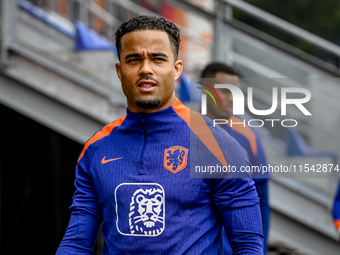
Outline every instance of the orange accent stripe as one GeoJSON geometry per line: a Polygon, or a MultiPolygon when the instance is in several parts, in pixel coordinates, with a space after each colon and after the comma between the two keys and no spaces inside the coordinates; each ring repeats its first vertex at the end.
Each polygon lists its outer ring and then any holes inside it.
{"type": "Polygon", "coordinates": [[[193,111],[186,107],[176,98],[176,99],[172,106],[175,111],[181,118],[185,120],[189,127],[193,132],[203,143],[209,150],[219,161],[222,165],[227,167],[227,171],[229,172],[228,165],[225,158],[223,153],[212,132],[205,121],[203,117],[197,112],[193,111]]]}
{"type": "Polygon", "coordinates": [[[340,231],[340,220],[339,219],[335,219],[334,222],[335,225],[337,230],[340,231]]]}
{"type": "Polygon", "coordinates": [[[127,117],[125,116],[124,116],[105,126],[98,132],[95,134],[87,141],[81,154],[79,157],[78,162],[79,162],[84,155],[87,149],[90,145],[103,138],[110,134],[112,130],[116,127],[121,125],[125,119],[127,117]]]}
{"type": "Polygon", "coordinates": [[[188,126],[190,127],[190,114],[191,110],[182,104],[180,100],[177,97],[172,105],[173,108],[180,117],[185,120],[188,126]]]}
{"type": "Polygon", "coordinates": [[[247,124],[246,124],[245,128],[243,125],[239,124],[234,125],[231,127],[230,125],[230,121],[229,121],[231,118],[233,122],[243,122],[242,120],[234,116],[232,116],[228,119],[228,123],[226,124],[230,127],[235,131],[246,137],[247,140],[249,141],[251,149],[255,157],[257,154],[257,144],[256,137],[253,131],[247,124]]]}

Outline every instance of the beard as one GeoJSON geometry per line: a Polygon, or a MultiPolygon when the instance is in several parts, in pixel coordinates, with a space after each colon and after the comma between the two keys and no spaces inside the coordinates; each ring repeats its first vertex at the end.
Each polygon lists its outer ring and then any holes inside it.
{"type": "Polygon", "coordinates": [[[160,100],[156,99],[152,100],[146,101],[136,101],[136,105],[141,108],[145,109],[149,109],[157,107],[160,103],[160,100]]]}

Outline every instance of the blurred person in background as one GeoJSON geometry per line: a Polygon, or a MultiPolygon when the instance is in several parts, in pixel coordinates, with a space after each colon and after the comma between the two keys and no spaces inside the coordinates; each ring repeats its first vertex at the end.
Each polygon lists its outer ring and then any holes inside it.
{"type": "Polygon", "coordinates": [[[339,234],[340,232],[340,178],[339,180],[338,189],[336,194],[335,195],[335,196],[333,207],[333,216],[335,227],[339,234]]]}
{"type": "MultiPolygon", "coordinates": [[[[259,136],[255,131],[246,124],[234,124],[231,126],[231,121],[234,123],[241,123],[244,121],[232,115],[233,113],[233,96],[229,89],[215,89],[221,99],[223,105],[215,104],[211,97],[207,97],[207,116],[212,119],[228,119],[228,124],[219,125],[228,132],[233,137],[234,137],[247,152],[249,156],[250,163],[254,166],[268,166],[263,146],[259,136]]],[[[218,62],[212,62],[204,68],[201,74],[201,78],[211,78],[209,79],[203,79],[203,83],[209,83],[210,86],[214,87],[214,84],[231,84],[239,87],[238,74],[232,67],[226,64],[218,62]]],[[[268,179],[270,178],[269,174],[254,173],[253,178],[255,182],[255,186],[260,199],[260,203],[264,237],[264,255],[267,251],[267,243],[270,219],[270,212],[268,190],[268,179]]],[[[229,248],[226,254],[232,254],[230,248],[229,248]]],[[[228,243],[226,239],[226,246],[228,243]]]]}
{"type": "Polygon", "coordinates": [[[56,254],[92,254],[100,223],[104,241],[103,254],[222,254],[222,225],[235,254],[263,254],[263,237],[259,201],[252,178],[190,178],[190,163],[198,158],[204,160],[210,155],[211,162],[229,164],[239,168],[245,165],[250,166],[246,153],[238,143],[219,127],[213,129],[211,119],[191,111],[176,98],[174,92],[175,81],[181,74],[184,65],[178,58],[180,39],[180,31],[173,23],[161,18],[146,16],[138,16],[121,25],[115,34],[119,61],[116,65],[116,70],[127,100],[127,115],[107,125],[87,141],[77,163],[75,184],[76,190],[70,210],[71,218],[65,235],[56,254]],[[222,141],[215,139],[214,135],[225,137],[222,141]]]}

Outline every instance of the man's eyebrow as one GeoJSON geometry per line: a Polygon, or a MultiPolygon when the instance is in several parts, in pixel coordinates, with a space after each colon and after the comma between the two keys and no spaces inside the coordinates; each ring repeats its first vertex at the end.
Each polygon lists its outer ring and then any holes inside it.
{"type": "MultiPolygon", "coordinates": [[[[150,54],[153,57],[161,57],[168,58],[168,57],[165,53],[159,52],[154,52],[150,54]]],[[[125,57],[125,59],[140,57],[142,56],[138,53],[130,53],[132,54],[127,54],[125,57]]]]}
{"type": "Polygon", "coordinates": [[[137,57],[140,57],[140,54],[138,53],[132,53],[127,55],[126,54],[125,59],[137,57]]]}
{"type": "Polygon", "coordinates": [[[160,52],[155,52],[150,54],[150,55],[154,57],[158,57],[161,56],[167,58],[169,57],[164,53],[160,52]]]}

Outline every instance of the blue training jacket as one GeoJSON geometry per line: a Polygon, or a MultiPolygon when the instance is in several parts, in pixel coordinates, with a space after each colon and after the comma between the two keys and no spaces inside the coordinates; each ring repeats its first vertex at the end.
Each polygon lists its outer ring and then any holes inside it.
{"type": "MultiPolygon", "coordinates": [[[[238,141],[241,146],[246,150],[249,156],[249,160],[254,169],[261,171],[265,165],[268,170],[268,165],[262,143],[258,134],[251,128],[246,124],[242,125],[243,121],[235,116],[231,116],[228,120],[227,124],[220,126],[224,129],[234,138],[238,141]],[[232,126],[231,123],[235,123],[232,126]]],[[[270,178],[270,172],[254,172],[253,177],[255,182],[255,186],[259,196],[260,200],[261,215],[262,219],[264,239],[264,247],[263,245],[264,254],[266,254],[268,248],[267,243],[269,233],[270,217],[269,197],[268,192],[268,184],[267,182],[270,178]]],[[[225,240],[225,248],[226,250],[225,254],[232,254],[232,251],[228,247],[229,245],[227,240],[225,240]]]]}
{"type": "Polygon", "coordinates": [[[92,254],[100,223],[104,240],[103,254],[223,254],[221,228],[224,226],[234,254],[262,254],[262,245],[263,239],[259,200],[252,178],[230,178],[223,174],[224,178],[208,178],[209,173],[201,173],[203,178],[190,178],[190,165],[197,170],[194,165],[206,162],[220,163],[224,166],[232,166],[236,169],[250,164],[245,150],[220,127],[213,127],[210,119],[191,111],[177,99],[169,108],[153,113],[134,113],[127,110],[127,116],[119,119],[106,126],[87,141],[76,165],[75,194],[70,208],[71,218],[65,235],[56,254],[92,254]]]}

